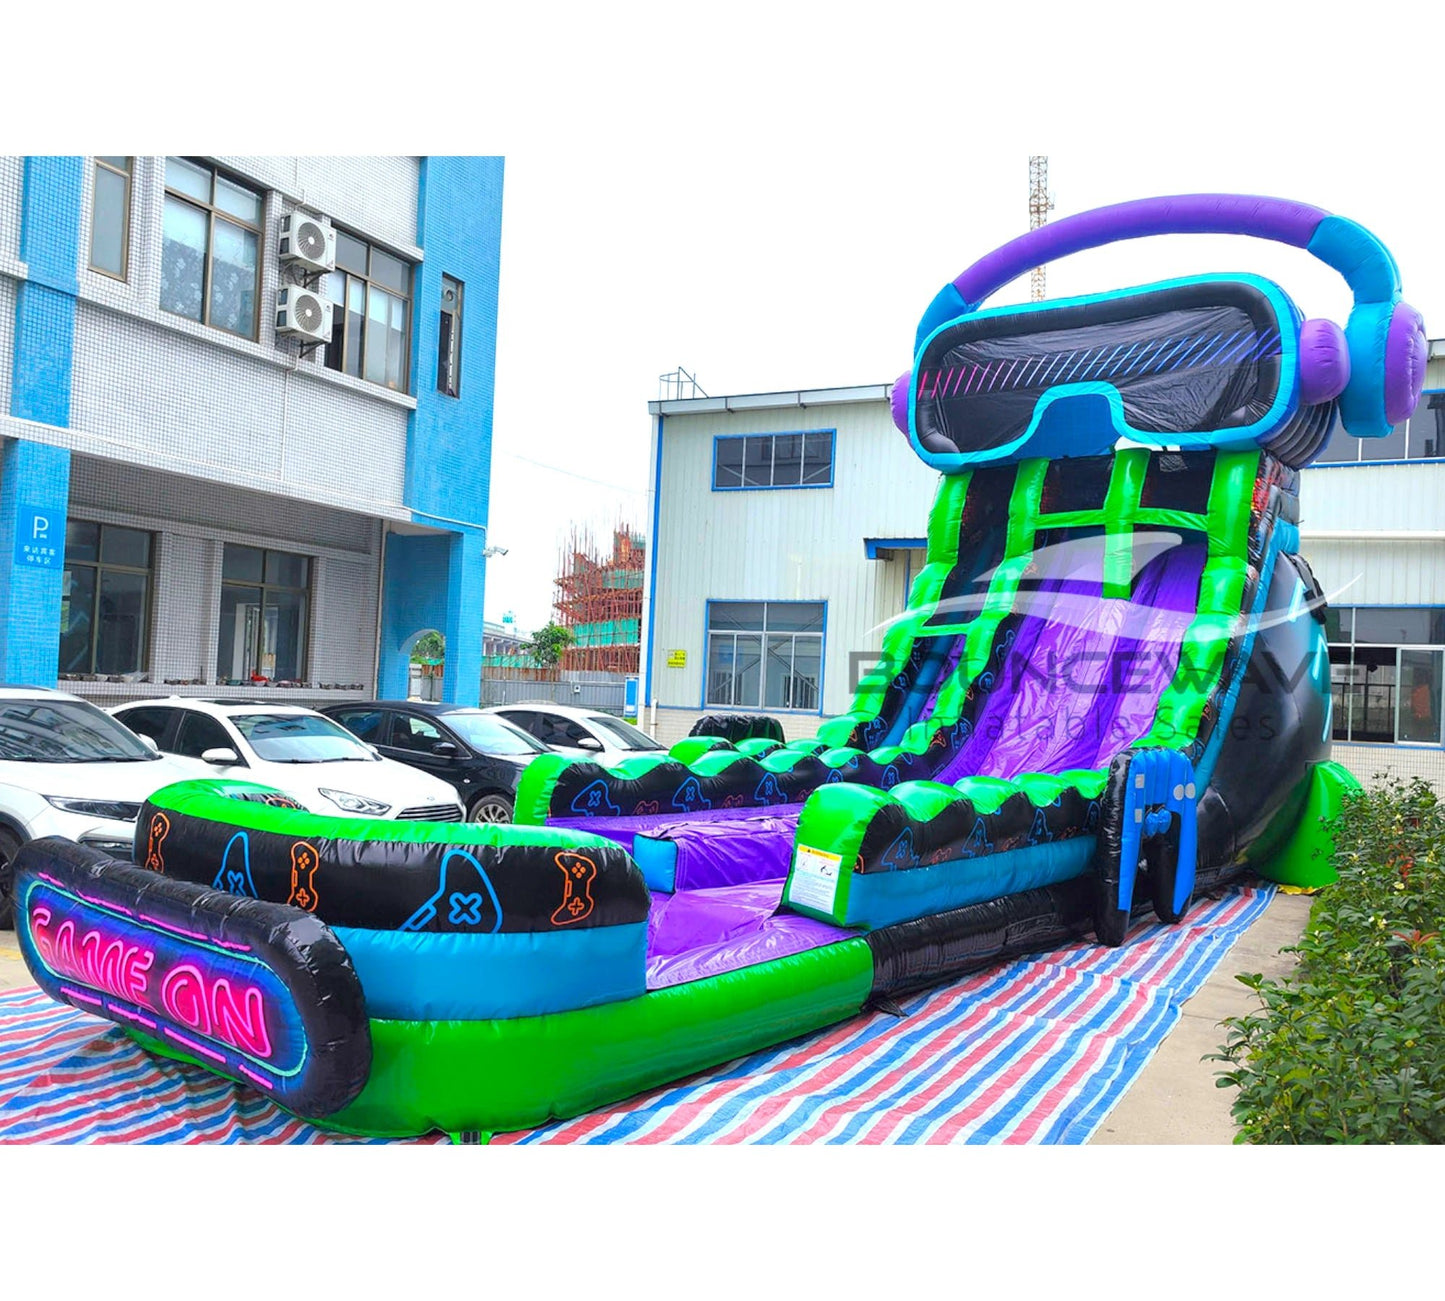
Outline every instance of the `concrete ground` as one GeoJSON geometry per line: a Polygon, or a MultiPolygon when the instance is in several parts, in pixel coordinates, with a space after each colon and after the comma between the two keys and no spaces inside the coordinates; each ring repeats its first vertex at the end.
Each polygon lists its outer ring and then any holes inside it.
{"type": "Polygon", "coordinates": [[[14,932],[10,930],[0,930],[0,991],[29,987],[34,984],[19,952],[14,932]]]}
{"type": "Polygon", "coordinates": [[[1255,996],[1234,978],[1237,973],[1262,973],[1279,978],[1295,965],[1294,954],[1279,954],[1280,948],[1297,943],[1309,916],[1312,901],[1308,896],[1277,894],[1265,912],[1235,944],[1197,994],[1182,1007],[1182,1017],[1123,1099],[1108,1116],[1091,1141],[1096,1144],[1232,1144],[1236,1130],[1230,1110],[1236,1092],[1215,1086],[1216,1072],[1226,1068],[1225,1063],[1201,1061],[1204,1054],[1216,1052],[1227,1036],[1218,1024],[1223,1018],[1248,1013],[1259,1006],[1255,996]]]}
{"type": "MultiPolygon", "coordinates": [[[[1234,1092],[1215,1087],[1215,1073],[1223,1064],[1199,1060],[1204,1054],[1216,1051],[1225,1038],[1217,1023],[1223,1018],[1250,1010],[1255,997],[1234,979],[1235,973],[1256,972],[1282,976],[1294,963],[1293,955],[1279,955],[1279,948],[1296,943],[1309,915],[1311,899],[1278,893],[1262,917],[1242,936],[1197,994],[1183,1006],[1181,1019],[1130,1090],[1107,1118],[1091,1142],[1110,1144],[1229,1144],[1236,1131],[1229,1111],[1234,1092]]],[[[33,985],[12,931],[0,931],[0,991],[33,985]]]]}

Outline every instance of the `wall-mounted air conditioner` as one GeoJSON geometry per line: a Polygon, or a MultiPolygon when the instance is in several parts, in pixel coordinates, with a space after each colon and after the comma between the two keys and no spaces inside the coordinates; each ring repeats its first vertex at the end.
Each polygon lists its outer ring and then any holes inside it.
{"type": "Polygon", "coordinates": [[[294,285],[284,285],[277,290],[275,327],[278,336],[299,338],[306,342],[325,343],[331,339],[333,304],[317,290],[294,285]]]}
{"type": "Polygon", "coordinates": [[[281,218],[279,255],[282,261],[296,265],[312,272],[328,272],[335,269],[336,237],[334,229],[321,218],[302,212],[294,212],[281,218]]]}

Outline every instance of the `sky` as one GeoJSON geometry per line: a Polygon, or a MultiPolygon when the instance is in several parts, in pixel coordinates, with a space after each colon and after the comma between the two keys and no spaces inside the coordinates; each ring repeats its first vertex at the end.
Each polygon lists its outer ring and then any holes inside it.
{"type": "MultiPolygon", "coordinates": [[[[1361,221],[1390,246],[1431,335],[1445,337],[1445,180],[1431,161],[1432,114],[1418,42],[1445,26],[1422,6],[1392,6],[1388,32],[1325,19],[1326,8],[1219,4],[1173,20],[1174,6],[1091,5],[1089,22],[1040,16],[1025,30],[951,10],[870,9],[820,32],[817,20],[726,24],[660,17],[600,67],[577,55],[586,33],[559,54],[549,89],[517,87],[516,143],[506,162],[490,542],[509,549],[488,566],[487,618],[512,610],[524,629],[546,620],[559,539],[574,519],[603,535],[619,517],[646,528],[651,427],[646,408],[663,373],[686,368],[710,395],[889,382],[909,366],[914,327],[934,292],[975,259],[1028,228],[1028,154],[1047,154],[1055,218],[1134,197],[1209,190],[1299,199],[1361,221]]],[[[1169,236],[1076,255],[1048,268],[1051,298],[1204,271],[1252,271],[1278,280],[1306,313],[1345,321],[1351,298],[1341,278],[1302,251],[1247,238],[1169,236]]],[[[1026,276],[993,301],[1026,300],[1026,276]]]]}
{"type": "MultiPolygon", "coordinates": [[[[314,113],[276,98],[260,113],[218,95],[191,106],[178,127],[174,76],[162,72],[213,22],[215,75],[277,58],[277,49],[191,7],[161,4],[156,21],[73,56],[75,81],[92,89],[38,124],[26,110],[25,68],[0,91],[12,130],[55,133],[54,147],[94,147],[94,105],[157,153],[320,152],[503,154],[505,171],[489,543],[508,550],[488,563],[485,614],[531,630],[548,619],[560,544],[574,522],[606,540],[618,520],[647,528],[650,422],[661,374],[683,367],[712,395],[889,382],[909,366],[914,326],[935,291],[977,258],[1027,229],[1028,155],[1047,154],[1055,218],[1134,197],[1205,191],[1269,194],[1308,202],[1362,221],[1390,246],[1431,335],[1445,336],[1445,173],[1432,164],[1439,103],[1430,99],[1427,49],[1445,26],[1421,0],[1370,9],[1224,0],[1206,7],[1124,3],[1016,7],[798,5],[741,2],[728,5],[431,6],[426,26],[447,36],[428,57],[395,67],[346,113],[337,97],[314,113]]],[[[1278,280],[1307,313],[1345,321],[1350,299],[1342,279],[1301,251],[1244,238],[1167,237],[1116,245],[1056,262],[1047,273],[1051,298],[1204,271],[1253,271],[1278,280]]],[[[1024,301],[1026,276],[992,301],[1024,301]]]]}

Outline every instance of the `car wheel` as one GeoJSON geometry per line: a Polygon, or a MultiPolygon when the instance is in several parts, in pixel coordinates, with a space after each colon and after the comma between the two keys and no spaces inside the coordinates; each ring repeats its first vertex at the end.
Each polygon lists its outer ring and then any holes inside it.
{"type": "Polygon", "coordinates": [[[480,797],[472,804],[468,812],[468,821],[475,823],[511,823],[513,815],[513,801],[506,796],[499,794],[488,794],[480,797]]]}
{"type": "Polygon", "coordinates": [[[14,861],[22,843],[19,837],[8,828],[0,827],[0,929],[12,929],[13,922],[14,861]]]}

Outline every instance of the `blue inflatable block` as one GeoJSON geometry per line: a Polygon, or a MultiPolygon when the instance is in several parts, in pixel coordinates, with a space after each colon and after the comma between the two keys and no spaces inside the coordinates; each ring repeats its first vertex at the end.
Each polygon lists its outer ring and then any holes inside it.
{"type": "Polygon", "coordinates": [[[633,841],[633,858],[641,871],[648,890],[669,893],[675,892],[677,845],[673,840],[638,834],[633,841]]]}

